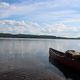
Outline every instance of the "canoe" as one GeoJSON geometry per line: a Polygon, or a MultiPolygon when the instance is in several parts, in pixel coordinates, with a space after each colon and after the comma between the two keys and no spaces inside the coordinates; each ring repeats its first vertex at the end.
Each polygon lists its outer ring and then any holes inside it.
{"type": "Polygon", "coordinates": [[[52,60],[54,59],[50,56],[49,55],[49,60],[50,64],[51,64],[56,67],[59,71],[63,73],[63,75],[67,78],[65,79],[76,80],[80,80],[80,71],[76,71],[76,69],[74,70],[71,69],[63,66],[59,64],[56,60],[52,60]]]}
{"type": "Polygon", "coordinates": [[[49,49],[49,53],[50,59],[51,57],[54,61],[55,59],[57,63],[58,62],[60,65],[72,70],[79,71],[80,71],[80,60],[78,59],[76,59],[68,57],[65,56],[65,52],[63,52],[50,48],[49,49]]]}

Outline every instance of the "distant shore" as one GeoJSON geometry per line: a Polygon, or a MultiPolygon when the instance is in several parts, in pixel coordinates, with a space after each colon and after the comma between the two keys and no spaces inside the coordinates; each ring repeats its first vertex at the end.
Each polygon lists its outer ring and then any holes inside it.
{"type": "Polygon", "coordinates": [[[47,35],[38,35],[26,34],[14,34],[4,33],[0,33],[0,38],[33,38],[46,39],[80,39],[80,38],[74,38],[64,37],[60,37],[47,35]]]}

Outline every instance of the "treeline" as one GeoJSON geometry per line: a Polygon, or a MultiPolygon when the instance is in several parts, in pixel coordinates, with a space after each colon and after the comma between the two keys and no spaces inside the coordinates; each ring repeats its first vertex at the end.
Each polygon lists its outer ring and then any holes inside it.
{"type": "Polygon", "coordinates": [[[0,37],[3,38],[37,38],[50,39],[80,39],[80,38],[73,38],[61,37],[52,36],[46,35],[37,35],[25,34],[14,34],[4,33],[0,33],[0,37]]]}
{"type": "Polygon", "coordinates": [[[26,34],[12,34],[4,33],[0,33],[0,37],[9,38],[58,38],[56,36],[52,36],[42,35],[38,35],[26,34]]]}

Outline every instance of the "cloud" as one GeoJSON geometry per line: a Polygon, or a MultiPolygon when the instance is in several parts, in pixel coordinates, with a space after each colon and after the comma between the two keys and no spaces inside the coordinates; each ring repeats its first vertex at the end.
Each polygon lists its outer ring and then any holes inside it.
{"type": "Polygon", "coordinates": [[[9,17],[15,13],[13,13],[16,8],[16,6],[15,5],[11,5],[12,4],[6,3],[6,2],[0,2],[0,18],[6,18],[6,17],[9,17]],[[13,13],[13,14],[12,14],[13,13]]]}
{"type": "Polygon", "coordinates": [[[32,5],[20,4],[10,4],[5,2],[1,2],[0,5],[0,10],[1,14],[0,12],[0,18],[5,18],[9,17],[13,15],[18,15],[16,16],[22,15],[20,16],[25,15],[26,15],[31,12],[37,8],[36,6],[31,4],[32,5]]]}
{"type": "Polygon", "coordinates": [[[18,33],[19,35],[19,33],[24,34],[29,34],[44,35],[49,35],[62,36],[71,37],[72,36],[73,37],[78,36],[78,38],[80,33],[79,30],[80,32],[80,27],[72,26],[67,26],[62,23],[54,24],[45,24],[45,26],[41,26],[41,25],[35,22],[27,22],[27,23],[24,21],[9,20],[0,20],[0,32],[1,32],[16,33],[14,34],[18,33]]]}
{"type": "Polygon", "coordinates": [[[80,2],[79,1],[75,1],[70,0],[70,1],[65,0],[61,1],[57,0],[51,1],[53,0],[47,1],[49,0],[45,1],[38,1],[40,2],[35,1],[31,3],[31,0],[29,4],[26,2],[28,1],[26,1],[22,3],[10,4],[6,2],[2,2],[0,3],[2,10],[0,14],[0,18],[4,18],[9,17],[13,15],[21,16],[19,15],[24,16],[24,15],[27,16],[34,16],[37,18],[37,16],[39,17],[39,16],[45,18],[44,15],[48,16],[47,17],[47,20],[49,18],[50,20],[51,16],[56,18],[56,17],[60,16],[59,17],[61,16],[70,15],[76,12],[77,9],[74,8],[77,6],[73,5],[69,5],[72,3],[76,4],[74,3],[78,4],[76,3],[78,2],[79,5],[80,2]],[[45,14],[47,13],[50,15],[45,14]],[[5,10],[3,9],[6,8],[5,10]],[[35,15],[37,15],[36,17],[35,15]]]}
{"type": "Polygon", "coordinates": [[[78,33],[79,35],[80,33],[80,27],[74,26],[68,26],[62,23],[56,23],[58,24],[53,24],[47,25],[49,26],[45,29],[47,29],[47,33],[51,35],[61,36],[70,37],[79,37],[78,33]]]}
{"type": "Polygon", "coordinates": [[[20,21],[10,20],[1,20],[0,23],[0,31],[3,32],[16,33],[23,33],[25,30],[25,22],[24,21],[20,21]]]}
{"type": "Polygon", "coordinates": [[[8,8],[10,6],[9,3],[1,2],[0,4],[0,8],[8,8]]]}
{"type": "Polygon", "coordinates": [[[48,28],[49,33],[50,32],[54,32],[55,31],[59,33],[60,32],[64,32],[62,31],[66,29],[66,28],[64,24],[56,24],[52,25],[49,25],[48,28]]]}
{"type": "Polygon", "coordinates": [[[80,18],[68,18],[70,19],[66,19],[63,21],[62,22],[67,23],[71,23],[74,22],[72,23],[76,22],[80,22],[80,18]]]}
{"type": "Polygon", "coordinates": [[[9,20],[0,20],[0,31],[3,32],[16,33],[29,34],[42,34],[43,29],[42,29],[40,25],[34,22],[33,24],[33,22],[29,22],[27,23],[23,21],[9,20]]]}
{"type": "Polygon", "coordinates": [[[0,9],[15,9],[16,7],[12,5],[11,5],[8,3],[4,2],[0,2],[0,9]]]}
{"type": "Polygon", "coordinates": [[[66,36],[79,36],[80,32],[79,34],[80,29],[79,24],[77,26],[76,23],[80,23],[80,10],[79,12],[80,5],[80,1],[78,0],[61,0],[63,1],[59,0],[38,0],[40,1],[34,0],[36,1],[30,0],[25,0],[24,2],[24,0],[19,3],[18,2],[16,3],[0,2],[0,32],[18,33],[24,33],[28,34],[26,33],[33,34],[45,34],[49,35],[66,36]],[[6,19],[10,19],[10,20],[8,20],[6,19]],[[15,19],[13,20],[11,20],[11,19],[15,19]],[[75,25],[72,24],[75,23],[75,25]],[[15,16],[17,17],[14,17],[15,16]],[[21,20],[22,19],[24,20],[21,20]],[[31,22],[32,21],[34,22],[31,22]]]}

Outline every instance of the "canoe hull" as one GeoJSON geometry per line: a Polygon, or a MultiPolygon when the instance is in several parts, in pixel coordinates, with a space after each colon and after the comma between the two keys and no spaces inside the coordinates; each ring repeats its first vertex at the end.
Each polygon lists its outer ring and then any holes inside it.
{"type": "Polygon", "coordinates": [[[66,58],[65,57],[64,55],[65,53],[55,50],[51,48],[49,50],[49,55],[52,59],[56,60],[59,64],[65,67],[76,71],[80,71],[80,62],[78,62],[75,60],[70,59],[66,58]],[[58,55],[58,53],[62,55],[64,56],[62,56],[56,55],[57,53],[58,55]]]}

